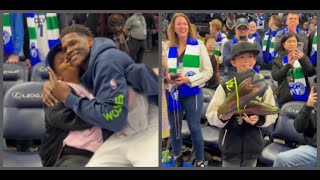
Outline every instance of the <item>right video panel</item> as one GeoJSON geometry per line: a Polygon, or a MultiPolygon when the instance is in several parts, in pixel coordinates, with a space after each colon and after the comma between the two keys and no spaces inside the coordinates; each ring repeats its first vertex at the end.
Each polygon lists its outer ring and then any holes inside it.
{"type": "Polygon", "coordinates": [[[317,167],[317,77],[316,73],[317,59],[317,13],[291,13],[167,13],[162,16],[162,70],[163,75],[162,104],[162,167],[317,167]]]}

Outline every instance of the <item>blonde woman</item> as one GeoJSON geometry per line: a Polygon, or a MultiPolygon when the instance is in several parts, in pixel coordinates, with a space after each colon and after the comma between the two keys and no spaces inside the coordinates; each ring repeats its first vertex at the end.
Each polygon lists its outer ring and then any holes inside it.
{"type": "Polygon", "coordinates": [[[170,135],[172,143],[174,158],[174,166],[179,167],[183,166],[183,159],[181,155],[181,148],[182,144],[181,129],[182,120],[184,113],[186,118],[191,135],[192,142],[195,153],[196,167],[204,167],[204,144],[200,127],[200,120],[203,103],[203,98],[201,89],[213,74],[213,71],[208,53],[203,43],[196,39],[194,30],[191,26],[189,18],[184,14],[180,13],[176,13],[173,17],[168,29],[168,42],[164,45],[163,55],[164,59],[167,63],[168,73],[165,74],[165,84],[168,107],[168,115],[170,127],[170,135]]]}

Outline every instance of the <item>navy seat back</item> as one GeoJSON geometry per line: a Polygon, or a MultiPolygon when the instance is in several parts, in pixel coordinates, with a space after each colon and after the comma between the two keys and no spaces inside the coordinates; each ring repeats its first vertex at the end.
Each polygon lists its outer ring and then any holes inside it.
{"type": "Polygon", "coordinates": [[[288,102],[284,104],[281,108],[279,115],[274,132],[274,137],[279,137],[292,142],[303,143],[301,144],[305,143],[305,141],[302,133],[298,133],[295,128],[294,125],[294,120],[297,116],[302,107],[304,106],[305,102],[293,101],[292,102],[288,102]]]}
{"type": "Polygon", "coordinates": [[[13,64],[3,63],[3,96],[7,90],[11,87],[17,84],[24,82],[28,80],[28,69],[24,66],[21,64],[13,64]]]}
{"type": "Polygon", "coordinates": [[[206,112],[210,102],[213,97],[215,91],[212,89],[206,88],[202,88],[203,96],[203,107],[201,117],[203,119],[207,119],[206,116],[206,112]]]}
{"type": "Polygon", "coordinates": [[[42,87],[43,83],[39,82],[26,82],[14,86],[8,90],[4,97],[3,118],[3,137],[6,139],[23,139],[27,140],[34,139],[41,139],[45,132],[45,128],[44,113],[42,99],[42,87]]]}
{"type": "Polygon", "coordinates": [[[49,75],[47,69],[45,65],[45,62],[41,62],[39,63],[38,63],[33,67],[31,75],[31,81],[45,81],[49,79],[49,75]]]}

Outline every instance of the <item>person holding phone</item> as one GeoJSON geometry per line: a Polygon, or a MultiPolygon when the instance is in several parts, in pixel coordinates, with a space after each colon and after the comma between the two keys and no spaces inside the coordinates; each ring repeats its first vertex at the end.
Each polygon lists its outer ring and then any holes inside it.
{"type": "Polygon", "coordinates": [[[308,100],[304,107],[300,111],[294,121],[294,126],[297,132],[303,133],[305,139],[307,143],[306,145],[302,145],[297,148],[287,151],[278,154],[274,162],[273,167],[317,167],[317,104],[317,91],[316,86],[317,78],[315,78],[315,84],[311,90],[308,100]]]}
{"type": "MultiPolygon", "coordinates": [[[[223,58],[223,62],[224,62],[227,69],[227,72],[230,77],[234,75],[237,71],[236,72],[236,68],[234,68],[230,62],[231,60],[231,51],[232,47],[240,41],[248,41],[249,29],[249,24],[247,19],[245,18],[240,18],[236,20],[235,28],[236,30],[235,31],[236,35],[230,40],[225,43],[223,49],[223,55],[222,53],[223,58]]],[[[256,65],[261,65],[261,64],[263,60],[262,59],[261,46],[255,40],[253,43],[255,48],[261,52],[257,55],[256,65]]],[[[257,66],[255,66],[254,70],[259,71],[257,66]]]]}
{"type": "Polygon", "coordinates": [[[170,135],[172,143],[174,159],[174,167],[183,167],[183,159],[181,150],[182,142],[181,129],[182,119],[185,113],[188,126],[189,127],[193,146],[195,153],[196,167],[204,167],[204,143],[201,131],[200,124],[201,115],[203,104],[202,88],[211,77],[213,73],[212,67],[208,53],[204,45],[201,41],[196,39],[196,35],[188,17],[182,13],[175,13],[169,26],[168,33],[169,40],[165,45],[163,51],[163,58],[167,65],[168,73],[165,74],[165,84],[168,107],[168,117],[170,125],[170,135]],[[179,76],[174,76],[176,74],[179,76]]]}
{"type": "Polygon", "coordinates": [[[272,66],[272,78],[278,82],[279,91],[278,98],[277,96],[280,106],[285,103],[291,101],[307,101],[310,90],[310,86],[307,77],[311,77],[315,74],[315,70],[308,56],[306,56],[302,50],[302,45],[299,41],[298,35],[293,32],[287,32],[281,40],[281,50],[279,56],[274,59],[272,66]],[[300,43],[300,47],[298,44],[300,43]]]}

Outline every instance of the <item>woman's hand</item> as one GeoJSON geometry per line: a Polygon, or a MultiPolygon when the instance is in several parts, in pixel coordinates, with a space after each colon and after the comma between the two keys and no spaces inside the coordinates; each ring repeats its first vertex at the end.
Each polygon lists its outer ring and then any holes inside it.
{"type": "Polygon", "coordinates": [[[292,65],[293,65],[296,59],[294,57],[294,50],[292,53],[291,51],[288,55],[288,63],[292,65]]]}
{"type": "Polygon", "coordinates": [[[175,81],[176,84],[179,85],[190,83],[190,79],[186,76],[184,76],[180,74],[179,75],[179,76],[175,81]]]}
{"type": "Polygon", "coordinates": [[[171,79],[171,75],[172,76],[175,74],[173,73],[168,73],[166,77],[167,82],[170,84],[174,84],[175,82],[175,81],[171,79]]]}
{"type": "Polygon", "coordinates": [[[298,60],[302,58],[304,54],[304,53],[298,50],[298,49],[294,51],[293,52],[293,58],[296,60],[298,60]]]}

